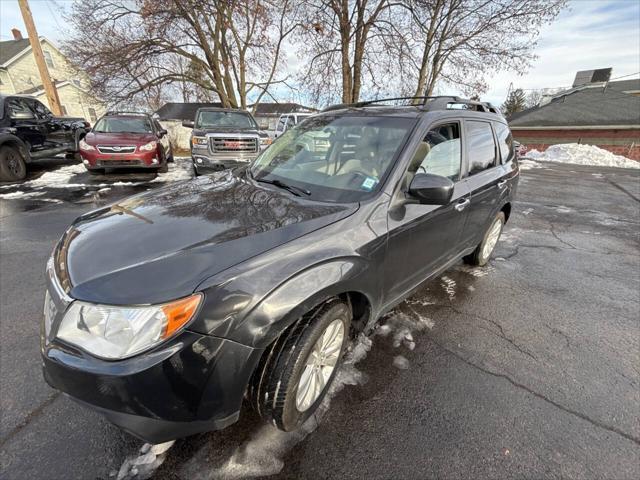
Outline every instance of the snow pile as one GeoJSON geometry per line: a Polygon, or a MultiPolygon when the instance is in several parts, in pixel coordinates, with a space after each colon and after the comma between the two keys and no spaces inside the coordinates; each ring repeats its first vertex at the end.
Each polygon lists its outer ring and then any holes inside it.
{"type": "Polygon", "coordinates": [[[129,456],[121,466],[118,472],[112,472],[110,476],[113,477],[117,475],[116,480],[145,480],[150,478],[158,467],[165,461],[166,453],[176,441],[172,440],[164,443],[154,445],[146,443],[141,447],[137,455],[129,456]]]}
{"type": "Polygon", "coordinates": [[[151,181],[151,183],[180,181],[184,180],[188,180],[194,177],[195,175],[190,157],[176,157],[173,163],[168,163],[168,172],[164,173],[159,173],[155,179],[151,181]]]}
{"type": "Polygon", "coordinates": [[[526,158],[543,161],[583,165],[603,166],[625,168],[640,168],[640,162],[629,159],[623,156],[617,155],[593,145],[573,144],[565,144],[553,145],[547,148],[545,152],[540,152],[534,149],[526,153],[526,158]]]}

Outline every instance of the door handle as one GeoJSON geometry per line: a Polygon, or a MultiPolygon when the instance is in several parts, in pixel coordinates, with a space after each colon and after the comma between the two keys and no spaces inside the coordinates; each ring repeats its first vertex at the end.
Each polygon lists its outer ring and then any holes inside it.
{"type": "Polygon", "coordinates": [[[465,199],[464,201],[460,201],[453,207],[459,212],[463,211],[470,203],[471,203],[469,199],[465,199]]]}
{"type": "Polygon", "coordinates": [[[507,180],[501,180],[503,181],[499,181],[497,185],[499,189],[503,189],[506,185],[507,184],[507,180]]]}

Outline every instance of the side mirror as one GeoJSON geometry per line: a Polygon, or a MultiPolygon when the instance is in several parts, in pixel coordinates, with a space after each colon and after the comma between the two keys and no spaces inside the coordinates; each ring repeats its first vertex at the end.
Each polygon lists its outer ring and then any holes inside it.
{"type": "Polygon", "coordinates": [[[168,134],[168,131],[165,129],[163,129],[159,131],[159,136],[162,137],[168,134]]]}
{"type": "Polygon", "coordinates": [[[194,128],[194,121],[192,121],[186,120],[182,122],[182,126],[188,128],[194,128]]]}
{"type": "Polygon", "coordinates": [[[454,183],[448,178],[438,175],[422,173],[417,173],[410,184],[408,193],[413,197],[417,199],[420,204],[439,205],[445,205],[449,203],[453,195],[454,187],[454,183]]]}

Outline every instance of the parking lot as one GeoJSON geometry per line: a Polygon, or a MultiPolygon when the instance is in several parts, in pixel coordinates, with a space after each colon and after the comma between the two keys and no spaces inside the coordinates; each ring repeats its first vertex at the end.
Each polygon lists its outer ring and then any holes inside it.
{"type": "MultiPolygon", "coordinates": [[[[238,423],[225,430],[179,440],[168,452],[154,479],[204,479],[257,477],[276,473],[272,478],[640,478],[640,170],[525,162],[515,208],[489,267],[471,269],[461,263],[431,282],[381,321],[390,327],[378,329],[366,357],[340,373],[344,388],[333,396],[330,407],[313,432],[285,434],[259,422],[254,414],[246,409],[238,423]]],[[[47,386],[40,373],[39,334],[44,286],[43,268],[57,238],[77,215],[131,194],[192,176],[189,159],[177,158],[167,174],[90,177],[81,166],[63,160],[38,166],[24,185],[0,185],[0,305],[1,478],[113,479],[127,457],[135,454],[141,443],[47,386]]],[[[117,252],[118,238],[113,238],[113,251],[117,252]]]]}

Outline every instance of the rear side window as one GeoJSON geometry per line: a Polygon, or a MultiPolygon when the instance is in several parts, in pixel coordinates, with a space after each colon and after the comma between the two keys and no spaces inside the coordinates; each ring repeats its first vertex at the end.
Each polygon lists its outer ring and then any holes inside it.
{"type": "Polygon", "coordinates": [[[35,117],[34,113],[30,107],[29,103],[26,99],[20,98],[9,98],[7,101],[7,112],[9,117],[13,119],[32,119],[35,117]]]}
{"type": "Polygon", "coordinates": [[[490,123],[486,122],[467,120],[465,124],[467,149],[469,161],[469,176],[477,174],[496,165],[496,147],[490,123]]]}
{"type": "Polygon", "coordinates": [[[514,152],[513,142],[513,138],[510,129],[506,125],[499,123],[494,124],[497,139],[501,154],[502,162],[503,164],[508,162],[512,160],[514,152]]]}

